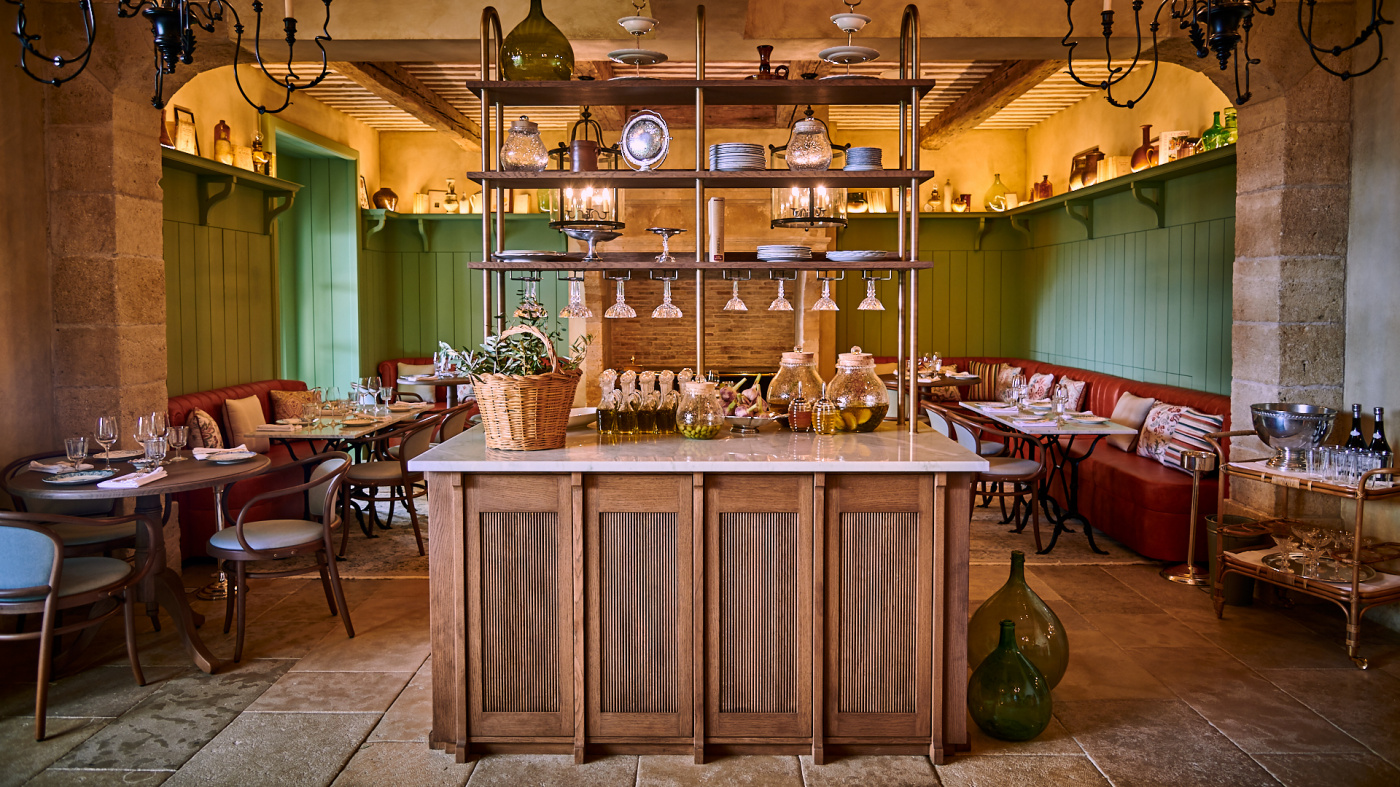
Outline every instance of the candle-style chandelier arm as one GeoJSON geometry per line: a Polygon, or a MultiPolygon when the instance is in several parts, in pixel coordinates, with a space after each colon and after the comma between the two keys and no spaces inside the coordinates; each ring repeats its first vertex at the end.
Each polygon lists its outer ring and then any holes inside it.
{"type": "Polygon", "coordinates": [[[1144,55],[1141,11],[1145,0],[1133,0],[1132,7],[1135,31],[1136,49],[1128,65],[1115,65],[1112,49],[1112,39],[1114,23],[1114,11],[1108,10],[1101,11],[1106,67],[1105,78],[1097,82],[1090,82],[1080,77],[1075,70],[1075,51],[1080,42],[1070,40],[1074,35],[1073,7],[1075,0],[1065,0],[1069,30],[1060,43],[1067,48],[1067,72],[1074,81],[1083,86],[1104,90],[1107,101],[1115,107],[1131,108],[1143,99],[1155,82],[1159,64],[1156,52],[1161,24],[1160,18],[1164,9],[1175,5],[1180,0],[1162,0],[1157,9],[1148,28],[1152,43],[1152,73],[1145,87],[1136,97],[1126,100],[1121,100],[1113,95],[1113,88],[1134,71],[1142,60],[1144,55]]]}
{"type": "Polygon", "coordinates": [[[284,90],[283,102],[275,108],[261,104],[252,99],[242,85],[237,69],[239,55],[242,50],[243,25],[235,13],[235,32],[237,38],[234,59],[234,72],[236,85],[247,103],[257,109],[260,114],[275,114],[285,110],[290,104],[295,91],[312,88],[321,83],[329,74],[328,58],[324,43],[332,39],[328,31],[331,0],[321,0],[325,8],[325,17],[322,27],[322,33],[315,36],[313,41],[320,54],[320,73],[313,78],[304,79],[294,71],[297,20],[291,16],[284,19],[285,40],[288,46],[285,77],[278,77],[270,71],[260,51],[263,4],[260,0],[254,0],[252,7],[256,17],[254,30],[253,49],[258,66],[268,79],[284,90]]]}
{"type": "Polygon", "coordinates": [[[84,71],[90,59],[95,38],[95,23],[91,0],[78,0],[78,5],[82,14],[85,34],[85,45],[82,51],[73,56],[49,55],[39,49],[35,44],[43,37],[39,34],[29,32],[24,0],[5,0],[11,5],[17,6],[15,33],[21,44],[19,66],[31,79],[53,86],[58,86],[77,77],[84,71]],[[60,70],[72,66],[77,68],[67,75],[47,77],[41,76],[31,69],[28,59],[31,56],[60,70]]]}
{"type": "Polygon", "coordinates": [[[1305,42],[1309,47],[1310,53],[1317,65],[1329,73],[1345,81],[1351,78],[1364,75],[1375,69],[1384,60],[1384,44],[1382,26],[1395,23],[1383,16],[1383,8],[1384,0],[1371,0],[1371,21],[1349,45],[1319,46],[1314,41],[1313,28],[1316,0],[1302,0],[1298,5],[1298,28],[1305,42]],[[1344,69],[1336,70],[1323,61],[1323,56],[1338,57],[1368,41],[1373,34],[1376,39],[1377,49],[1375,58],[1366,68],[1359,70],[1344,69]],[[1306,5],[1308,19],[1304,22],[1304,9],[1306,5]]]}
{"type": "Polygon", "coordinates": [[[173,73],[180,64],[192,64],[196,43],[194,27],[212,33],[216,22],[222,21],[225,10],[234,11],[221,0],[206,2],[189,2],[185,0],[117,0],[117,14],[119,18],[144,17],[152,27],[155,71],[152,105],[159,109],[164,109],[163,78],[165,74],[173,73]]]}

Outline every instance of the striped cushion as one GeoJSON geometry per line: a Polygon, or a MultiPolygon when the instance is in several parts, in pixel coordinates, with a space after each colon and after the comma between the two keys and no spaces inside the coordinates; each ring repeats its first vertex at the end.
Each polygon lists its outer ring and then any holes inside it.
{"type": "Polygon", "coordinates": [[[969,366],[969,371],[980,378],[979,382],[970,388],[966,398],[970,401],[995,401],[997,379],[1003,364],[978,361],[970,361],[969,366]]]}
{"type": "Polygon", "coordinates": [[[1213,452],[1212,448],[1205,438],[1207,434],[1223,430],[1224,416],[1208,414],[1189,408],[1181,414],[1174,432],[1161,458],[1161,463],[1167,467],[1185,472],[1180,463],[1182,452],[1188,450],[1213,452]]]}

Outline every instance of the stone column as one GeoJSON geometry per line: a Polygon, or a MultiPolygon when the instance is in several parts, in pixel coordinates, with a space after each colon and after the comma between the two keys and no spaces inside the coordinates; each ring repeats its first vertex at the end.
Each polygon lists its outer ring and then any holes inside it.
{"type": "Polygon", "coordinates": [[[153,67],[150,30],[137,20],[116,20],[112,5],[96,4],[101,38],[91,64],[81,77],[57,89],[49,88],[44,99],[47,170],[48,252],[54,323],[52,342],[55,433],[59,436],[92,434],[98,414],[114,413],[121,418],[122,446],[129,446],[136,416],[166,408],[166,313],[162,229],[161,157],[158,141],[160,115],[150,102],[153,67]]]}
{"type": "MultiPolygon", "coordinates": [[[[1250,429],[1250,404],[1261,402],[1305,402],[1341,408],[1345,349],[1345,278],[1350,187],[1351,87],[1315,67],[1289,88],[1240,108],[1232,347],[1232,423],[1236,429],[1250,429]]],[[[1266,514],[1275,511],[1282,496],[1275,488],[1241,482],[1231,487],[1235,503],[1266,514]]],[[[1268,450],[1257,439],[1235,441],[1235,457],[1264,456],[1268,450]]]]}

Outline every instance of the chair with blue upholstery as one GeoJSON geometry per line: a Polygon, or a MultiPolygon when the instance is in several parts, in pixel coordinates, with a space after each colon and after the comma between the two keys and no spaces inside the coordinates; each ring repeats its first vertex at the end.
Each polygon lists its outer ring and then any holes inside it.
{"type": "Polygon", "coordinates": [[[339,576],[332,545],[332,535],[336,528],[345,526],[344,481],[352,459],[346,452],[327,452],[278,467],[277,472],[299,465],[309,469],[306,483],[262,493],[249,499],[232,526],[217,532],[209,539],[206,552],[222,562],[229,581],[224,630],[227,634],[233,621],[237,624],[234,661],[240,662],[244,644],[249,578],[289,577],[319,571],[331,615],[341,617],[348,636],[353,639],[354,633],[339,576]],[[251,521],[249,514],[264,500],[291,495],[305,495],[305,518],[251,521]],[[248,562],[280,560],[314,553],[315,565],[279,571],[248,571],[248,562]]]}
{"type": "MultiPolygon", "coordinates": [[[[132,521],[124,520],[122,525],[95,525],[88,523],[54,523],[49,526],[63,541],[65,557],[99,554],[110,554],[114,549],[134,547],[137,525],[132,521]]],[[[55,514],[71,517],[110,517],[114,510],[115,499],[75,500],[49,500],[20,497],[11,494],[16,511],[46,514],[55,514]]],[[[64,453],[51,451],[26,456],[13,461],[0,470],[0,485],[4,485],[20,472],[33,472],[27,469],[31,461],[64,459],[64,453]]]]}
{"type": "Polygon", "coordinates": [[[1021,533],[1029,519],[1033,524],[1033,532],[1037,553],[1042,550],[1037,501],[1041,481],[1047,470],[1039,444],[1031,437],[1023,433],[1000,430],[968,420],[956,414],[948,413],[947,417],[955,431],[960,434],[967,432],[974,445],[988,434],[999,437],[1012,450],[1010,455],[985,457],[990,465],[988,469],[973,475],[974,491],[972,496],[995,497],[1002,502],[1004,516],[1003,523],[1019,521],[1012,532],[1021,533]],[[1014,498],[1017,504],[1008,516],[1005,511],[1004,502],[1007,497],[1014,498]],[[1029,510],[1022,513],[1018,508],[1023,502],[1029,510]]]}
{"type": "Polygon", "coordinates": [[[0,614],[21,616],[42,613],[39,631],[24,631],[22,626],[12,633],[0,634],[0,641],[39,640],[39,651],[35,714],[35,740],[44,740],[47,696],[55,638],[101,624],[121,610],[125,620],[125,635],[129,660],[138,685],[146,685],[138,659],[134,622],[134,589],[152,569],[151,561],[135,569],[124,560],[99,556],[65,557],[66,545],[52,527],[65,525],[115,529],[130,525],[145,526],[153,544],[161,537],[158,524],[143,517],[91,519],[29,512],[0,512],[0,614]],[[104,612],[96,607],[82,619],[65,625],[58,620],[61,611],[96,604],[111,599],[122,603],[104,612]]]}

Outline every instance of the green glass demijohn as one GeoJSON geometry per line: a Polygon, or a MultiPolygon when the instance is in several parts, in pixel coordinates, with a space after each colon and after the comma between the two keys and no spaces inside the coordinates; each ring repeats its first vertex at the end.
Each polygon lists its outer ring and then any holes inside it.
{"type": "Polygon", "coordinates": [[[574,55],[571,45],[561,30],[546,17],[542,9],[542,0],[531,0],[529,14],[503,40],[501,54],[501,66],[504,79],[514,81],[542,81],[553,80],[566,81],[571,79],[574,66],[574,55]]]}
{"type": "Polygon", "coordinates": [[[1011,619],[1015,624],[1020,650],[1043,674],[1051,688],[1058,685],[1068,666],[1069,648],[1067,635],[1062,624],[1053,611],[1026,583],[1024,571],[1024,553],[1018,550],[1011,553],[1011,571],[1007,583],[980,606],[970,621],[968,631],[969,665],[975,669],[997,647],[1002,636],[1001,621],[1011,619]]]}
{"type": "Polygon", "coordinates": [[[1219,148],[1226,144],[1226,130],[1221,124],[1220,112],[1214,112],[1214,123],[1211,127],[1204,131],[1201,138],[1202,146],[1204,150],[1211,150],[1219,148]]]}
{"type": "Polygon", "coordinates": [[[1052,712],[1052,699],[1050,687],[1045,676],[1018,649],[1016,624],[1009,619],[999,622],[1000,632],[999,644],[976,669],[969,682],[967,696],[969,713],[979,728],[988,735],[1001,740],[1022,741],[1034,739],[1048,726],[1052,712]]]}
{"type": "Polygon", "coordinates": [[[1237,110],[1233,107],[1228,107],[1223,110],[1224,114],[1224,126],[1225,132],[1223,145],[1236,144],[1238,140],[1238,131],[1237,110]]]}

